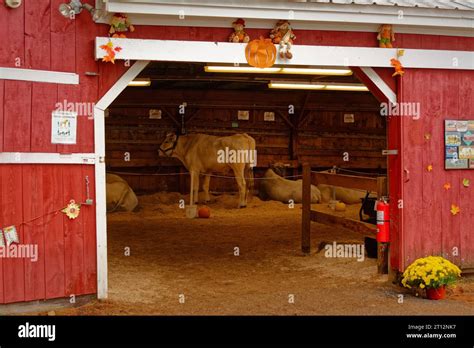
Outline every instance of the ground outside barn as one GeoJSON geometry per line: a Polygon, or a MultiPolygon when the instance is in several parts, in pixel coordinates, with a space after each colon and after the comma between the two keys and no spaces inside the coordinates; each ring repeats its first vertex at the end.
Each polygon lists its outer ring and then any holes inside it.
{"type": "MultiPolygon", "coordinates": [[[[351,259],[326,258],[323,250],[317,253],[320,242],[363,243],[363,236],[345,229],[336,229],[316,223],[312,224],[312,254],[304,257],[300,252],[301,206],[297,204],[292,210],[285,204],[272,201],[263,202],[255,196],[246,209],[235,209],[236,197],[229,195],[214,196],[210,206],[212,215],[210,219],[188,219],[176,203],[182,196],[177,193],[159,193],[140,197],[140,210],[133,213],[114,213],[108,215],[109,299],[105,301],[95,301],[80,307],[55,310],[56,315],[474,315],[474,277],[466,277],[453,289],[449,290],[446,300],[432,301],[414,297],[409,291],[387,282],[387,276],[377,275],[376,260],[367,258],[362,262],[351,259]],[[398,303],[398,294],[404,294],[403,304],[398,303]],[[124,256],[125,247],[130,247],[130,256],[124,256]],[[234,247],[239,247],[240,256],[234,256],[234,247]],[[294,295],[294,303],[289,303],[290,295],[294,295]],[[180,303],[180,295],[184,295],[184,303],[180,303]]],[[[346,214],[357,215],[359,205],[350,206],[346,214]]],[[[321,209],[326,209],[322,204],[312,206],[321,209]]]]}

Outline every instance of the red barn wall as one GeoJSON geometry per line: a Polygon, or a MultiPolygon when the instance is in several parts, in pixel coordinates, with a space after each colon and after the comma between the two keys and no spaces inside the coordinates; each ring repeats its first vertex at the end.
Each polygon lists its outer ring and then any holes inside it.
{"type": "MultiPolygon", "coordinates": [[[[0,66],[70,72],[80,74],[80,86],[0,80],[0,152],[42,152],[85,153],[94,152],[93,120],[85,116],[78,118],[77,145],[54,145],[50,143],[51,112],[59,101],[95,103],[115,82],[127,68],[122,64],[111,65],[93,61],[94,37],[107,35],[108,26],[94,24],[87,12],[78,15],[75,20],[64,19],[58,12],[58,6],[65,0],[25,0],[19,9],[8,9],[0,3],[0,66]],[[86,76],[85,72],[98,72],[100,76],[86,76]]],[[[40,218],[32,224],[22,223],[60,208],[70,200],[83,201],[85,193],[84,179],[87,174],[94,186],[93,166],[76,165],[0,165],[0,223],[2,227],[14,224],[19,227],[20,236],[23,242],[38,244],[42,256],[36,265],[20,259],[0,259],[0,303],[5,303],[92,293],[96,292],[95,206],[84,206],[78,221],[69,221],[62,215],[40,218]]],[[[444,173],[438,178],[428,178],[420,171],[404,190],[418,192],[417,198],[423,197],[429,210],[425,212],[419,209],[405,211],[404,255],[411,258],[420,253],[418,248],[422,237],[415,228],[414,220],[433,212],[437,204],[448,204],[435,196],[430,198],[430,191],[414,184],[427,181],[434,187],[447,178],[453,179],[462,174],[444,173]]],[[[432,94],[422,96],[435,107],[439,105],[460,117],[467,117],[468,106],[461,104],[461,99],[451,100],[449,90],[459,90],[465,96],[472,72],[463,77],[461,72],[428,72],[414,71],[414,76],[424,83],[427,76],[433,83],[441,81],[444,89],[442,102],[434,97],[440,95],[434,84],[426,84],[424,88],[433,88],[432,94]]],[[[219,28],[137,26],[137,31],[128,37],[139,38],[214,41],[226,41],[231,29],[219,28]]],[[[354,32],[298,30],[296,44],[376,47],[375,34],[370,32],[354,32]]],[[[427,35],[397,34],[397,44],[406,48],[421,48],[467,50],[474,50],[474,38],[427,35]]],[[[432,224],[424,229],[433,237],[430,245],[448,247],[453,240],[462,245],[471,244],[462,250],[472,259],[474,252],[467,231],[468,224],[462,225],[459,220],[442,220],[444,228],[452,228],[452,232],[442,232],[432,224]]],[[[452,200],[459,200],[467,218],[469,198],[461,195],[462,189],[453,181],[452,200]]],[[[417,86],[410,92],[405,89],[405,97],[417,97],[408,93],[421,93],[418,85],[409,74],[403,78],[411,82],[406,86],[417,86]]],[[[430,155],[417,148],[408,149],[407,156],[425,159],[430,155]]],[[[250,36],[266,35],[268,30],[248,29],[250,36]]],[[[419,143],[418,138],[404,132],[407,143],[419,143]]],[[[433,150],[438,149],[439,144],[433,143],[433,150]]],[[[406,198],[409,205],[416,203],[406,198]]]]}
{"type": "Polygon", "coordinates": [[[462,183],[463,178],[467,178],[474,182],[474,170],[444,170],[444,119],[474,120],[474,71],[437,70],[425,69],[406,69],[402,84],[400,100],[404,102],[421,102],[421,116],[419,120],[403,117],[401,136],[404,151],[402,155],[402,166],[409,171],[409,177],[404,179],[403,192],[403,228],[401,248],[401,268],[405,267],[418,257],[436,254],[441,255],[466,268],[474,268],[474,235],[472,231],[474,220],[473,187],[465,188],[462,183]],[[451,204],[457,204],[462,211],[454,217],[450,212],[451,204]],[[451,183],[451,190],[444,189],[444,183],[451,183]],[[452,255],[455,247],[460,250],[458,256],[452,255]],[[433,169],[430,173],[426,167],[433,165],[433,169]],[[430,135],[429,141],[425,137],[426,133],[430,135]]]}

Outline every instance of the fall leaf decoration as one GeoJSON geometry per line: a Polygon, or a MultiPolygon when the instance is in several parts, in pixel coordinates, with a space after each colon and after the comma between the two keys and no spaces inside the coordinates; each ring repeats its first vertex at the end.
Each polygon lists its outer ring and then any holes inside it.
{"type": "Polygon", "coordinates": [[[72,199],[70,202],[61,212],[65,213],[66,215],[69,219],[75,219],[79,216],[80,210],[80,204],[75,203],[74,199],[73,201],[72,199]]]}
{"type": "Polygon", "coordinates": [[[265,39],[261,36],[260,39],[253,40],[248,43],[245,49],[245,54],[248,64],[254,67],[263,68],[267,68],[272,66],[275,62],[277,54],[276,48],[271,39],[265,39]]]}
{"type": "Polygon", "coordinates": [[[459,206],[455,205],[456,204],[451,204],[451,210],[450,210],[452,215],[454,216],[458,214],[459,212],[460,214],[460,210],[459,206]]]}
{"type": "Polygon", "coordinates": [[[449,183],[445,183],[443,187],[444,187],[445,190],[447,190],[451,189],[451,184],[449,183]]]}
{"type": "Polygon", "coordinates": [[[463,186],[467,188],[470,186],[470,180],[466,178],[464,178],[463,181],[463,186]]]}
{"type": "Polygon", "coordinates": [[[428,172],[432,172],[433,168],[433,165],[429,164],[431,165],[428,165],[426,169],[427,169],[428,172]]]}
{"type": "Polygon", "coordinates": [[[100,46],[100,48],[106,51],[106,56],[105,54],[102,60],[104,62],[110,62],[114,64],[115,62],[115,60],[116,52],[120,52],[122,49],[120,46],[114,47],[114,45],[112,41],[110,39],[109,42],[105,45],[100,46]]]}
{"type": "Polygon", "coordinates": [[[431,138],[431,134],[429,133],[425,133],[424,137],[425,139],[426,140],[430,140],[431,138]]]}

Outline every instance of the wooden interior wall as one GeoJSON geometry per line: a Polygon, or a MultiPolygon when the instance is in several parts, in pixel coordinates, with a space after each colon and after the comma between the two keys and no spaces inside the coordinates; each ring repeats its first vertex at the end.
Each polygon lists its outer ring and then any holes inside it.
{"type": "MultiPolygon", "coordinates": [[[[109,115],[106,119],[106,159],[109,170],[122,172],[155,173],[180,172],[182,165],[178,160],[159,157],[158,148],[166,132],[172,131],[179,132],[182,124],[178,106],[184,102],[188,103],[184,116],[186,131],[190,133],[201,133],[217,135],[226,135],[245,132],[255,138],[257,145],[257,168],[257,176],[272,163],[282,162],[296,169],[304,162],[308,162],[315,168],[328,168],[335,165],[339,167],[380,172],[385,172],[387,159],[380,153],[386,148],[385,119],[379,115],[380,105],[370,93],[287,91],[266,90],[260,91],[234,90],[161,90],[128,88],[109,109],[109,115]],[[162,109],[162,119],[149,119],[149,109],[162,109]],[[249,120],[238,120],[238,110],[246,110],[250,112],[249,120]],[[355,123],[344,123],[344,113],[354,113],[355,123]],[[275,121],[264,121],[264,112],[275,112],[275,121]],[[343,160],[345,151],[350,156],[348,161],[343,160]],[[294,114],[287,112],[294,107],[294,114]]],[[[179,177],[145,176],[124,176],[135,190],[152,192],[162,190],[179,191],[179,177]]],[[[226,191],[237,189],[233,180],[211,180],[211,189],[226,191]]]]}

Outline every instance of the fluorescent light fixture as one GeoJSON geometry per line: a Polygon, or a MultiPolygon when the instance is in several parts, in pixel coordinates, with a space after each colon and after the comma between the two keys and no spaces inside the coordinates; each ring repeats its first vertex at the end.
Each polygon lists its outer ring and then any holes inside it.
{"type": "Polygon", "coordinates": [[[324,89],[325,85],[321,84],[312,84],[292,83],[288,83],[270,82],[268,85],[269,88],[280,89],[294,89],[315,90],[320,90],[324,89]]]}
{"type": "Polygon", "coordinates": [[[326,75],[347,76],[352,75],[352,71],[349,69],[336,69],[314,68],[298,68],[276,67],[266,68],[246,67],[224,66],[205,66],[205,72],[230,73],[256,73],[279,74],[292,74],[315,75],[326,75]]]}
{"type": "Polygon", "coordinates": [[[361,84],[316,84],[306,83],[284,82],[270,82],[268,86],[269,88],[278,89],[287,89],[310,90],[324,90],[347,91],[360,91],[364,92],[369,90],[367,87],[361,84]]]}
{"type": "Polygon", "coordinates": [[[132,81],[128,84],[128,86],[133,87],[147,87],[151,86],[151,80],[149,79],[136,79],[132,81]]]}

